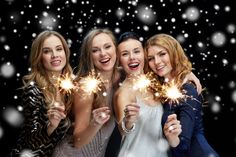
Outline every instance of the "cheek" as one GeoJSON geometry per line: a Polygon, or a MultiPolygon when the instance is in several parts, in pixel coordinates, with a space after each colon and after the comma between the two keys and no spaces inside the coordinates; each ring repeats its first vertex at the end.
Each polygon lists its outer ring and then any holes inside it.
{"type": "Polygon", "coordinates": [[[154,62],[148,62],[149,67],[150,67],[152,70],[154,66],[154,62]]]}
{"type": "Polygon", "coordinates": [[[64,60],[66,61],[67,57],[65,53],[62,55],[64,60]]]}
{"type": "Polygon", "coordinates": [[[123,66],[124,66],[125,62],[124,58],[122,56],[119,61],[120,65],[123,66]]]}
{"type": "Polygon", "coordinates": [[[46,55],[43,55],[41,59],[41,61],[43,64],[47,64],[48,63],[50,58],[46,55]]]}
{"type": "Polygon", "coordinates": [[[96,62],[98,57],[94,54],[92,54],[91,57],[92,62],[96,62]]]}
{"type": "Polygon", "coordinates": [[[116,58],[117,57],[116,52],[113,48],[110,52],[111,56],[114,58],[116,58]]]}

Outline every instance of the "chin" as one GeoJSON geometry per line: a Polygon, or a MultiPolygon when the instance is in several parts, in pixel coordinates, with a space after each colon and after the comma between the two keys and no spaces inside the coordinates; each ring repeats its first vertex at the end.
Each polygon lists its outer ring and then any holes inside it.
{"type": "Polygon", "coordinates": [[[166,75],[162,73],[158,73],[156,74],[160,77],[164,77],[166,75]]]}

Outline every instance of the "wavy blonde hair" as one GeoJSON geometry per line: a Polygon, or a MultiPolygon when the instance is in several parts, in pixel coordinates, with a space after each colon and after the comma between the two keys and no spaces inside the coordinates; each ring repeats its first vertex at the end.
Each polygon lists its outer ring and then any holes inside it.
{"type": "MultiPolygon", "coordinates": [[[[149,38],[146,43],[145,46],[144,51],[145,49],[145,59],[146,63],[148,63],[147,57],[148,53],[148,49],[152,46],[160,46],[166,49],[168,53],[170,58],[170,62],[173,69],[172,68],[171,75],[175,78],[175,82],[181,84],[186,75],[192,70],[192,65],[185,53],[182,47],[178,41],[171,36],[167,34],[158,34],[149,38]]],[[[151,70],[148,65],[148,64],[145,64],[145,72],[151,71],[151,70]]]]}
{"type": "MultiPolygon", "coordinates": [[[[89,73],[93,71],[97,74],[97,70],[95,66],[94,65],[91,54],[92,52],[92,43],[94,38],[98,35],[102,33],[107,34],[111,39],[115,47],[115,51],[117,47],[117,42],[115,37],[113,33],[107,28],[95,28],[91,30],[90,30],[84,38],[81,46],[80,53],[78,69],[78,71],[76,75],[77,78],[76,79],[78,82],[81,77],[89,75],[89,73]]],[[[100,107],[104,101],[104,97],[101,93],[105,91],[105,86],[103,86],[101,91],[100,91],[97,93],[95,93],[94,108],[96,108],[100,107]]],[[[118,72],[117,68],[116,68],[118,65],[117,59],[113,69],[112,82],[113,85],[116,86],[117,80],[116,80],[118,72]]]]}
{"type": "MultiPolygon", "coordinates": [[[[59,38],[61,41],[65,52],[66,58],[66,64],[62,71],[62,75],[66,75],[66,74],[70,76],[73,74],[72,69],[69,63],[70,51],[70,50],[66,41],[62,35],[55,31],[47,30],[42,32],[35,38],[35,39],[32,44],[31,49],[29,60],[29,62],[31,70],[29,74],[25,75],[22,79],[24,85],[23,88],[27,87],[32,83],[30,82],[35,82],[40,89],[42,89],[42,92],[45,98],[46,104],[47,102],[48,107],[52,104],[54,104],[56,96],[56,87],[50,83],[49,77],[47,74],[42,62],[42,56],[43,52],[42,50],[44,41],[51,36],[55,36],[59,38]]],[[[71,107],[71,100],[69,97],[65,97],[65,95],[62,95],[62,97],[66,107],[66,110],[68,113],[71,107]]]]}

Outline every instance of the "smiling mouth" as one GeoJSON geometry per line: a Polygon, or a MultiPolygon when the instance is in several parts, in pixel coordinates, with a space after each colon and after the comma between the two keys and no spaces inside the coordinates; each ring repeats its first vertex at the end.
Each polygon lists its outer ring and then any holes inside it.
{"type": "Polygon", "coordinates": [[[54,66],[60,65],[61,61],[62,60],[54,60],[56,61],[53,61],[50,63],[54,66]]]}
{"type": "Polygon", "coordinates": [[[132,63],[127,65],[131,68],[137,68],[139,65],[139,63],[132,63]]]}
{"type": "Polygon", "coordinates": [[[105,63],[109,62],[110,60],[110,58],[105,59],[99,61],[104,64],[105,63]]]}

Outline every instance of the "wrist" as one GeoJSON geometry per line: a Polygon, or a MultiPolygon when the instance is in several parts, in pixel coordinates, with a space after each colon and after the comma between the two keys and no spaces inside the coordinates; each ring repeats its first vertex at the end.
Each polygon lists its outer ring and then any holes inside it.
{"type": "Polygon", "coordinates": [[[121,127],[124,132],[128,134],[129,133],[133,132],[135,129],[135,123],[132,123],[131,127],[129,128],[126,127],[125,119],[124,117],[121,123],[121,127]]]}
{"type": "Polygon", "coordinates": [[[47,127],[47,132],[49,136],[51,135],[54,129],[53,124],[52,126],[51,122],[48,122],[47,127]]]}
{"type": "Polygon", "coordinates": [[[177,147],[179,145],[180,141],[179,137],[175,137],[177,138],[170,138],[169,137],[168,142],[171,147],[177,147]]]}

